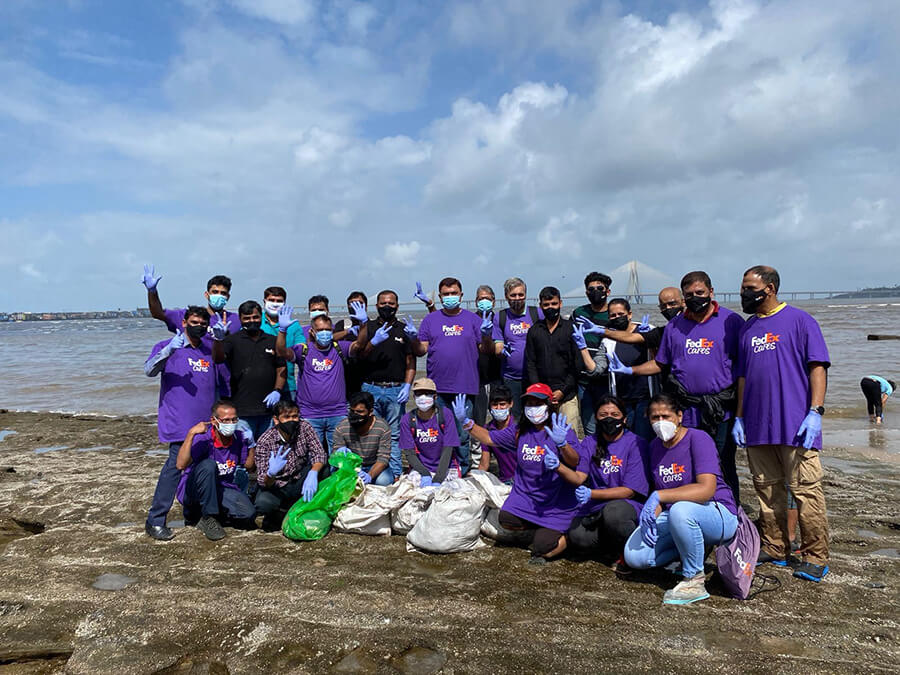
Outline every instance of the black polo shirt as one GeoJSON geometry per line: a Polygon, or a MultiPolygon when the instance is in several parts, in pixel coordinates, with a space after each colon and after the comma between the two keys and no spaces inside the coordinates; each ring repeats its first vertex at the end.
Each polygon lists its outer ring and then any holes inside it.
{"type": "MultiPolygon", "coordinates": [[[[389,338],[378,345],[372,346],[371,350],[359,356],[358,360],[362,381],[370,383],[383,382],[403,383],[406,378],[406,356],[411,353],[411,347],[408,338],[404,332],[404,322],[395,319],[391,325],[389,338]]],[[[368,337],[370,341],[382,324],[381,320],[369,320],[367,325],[368,337]]]]}
{"type": "Polygon", "coordinates": [[[540,320],[531,327],[526,335],[524,380],[527,386],[538,382],[546,384],[553,390],[561,390],[563,394],[562,401],[567,401],[577,394],[577,382],[576,377],[583,363],[580,352],[576,347],[572,338],[573,326],[572,320],[561,318],[555,330],[551,333],[548,329],[546,320],[540,320]]]}
{"type": "Polygon", "coordinates": [[[234,404],[240,417],[265,415],[269,412],[263,400],[274,388],[277,368],[285,365],[285,360],[275,355],[275,337],[262,332],[256,339],[251,338],[244,329],[235,333],[227,336],[223,342],[226,363],[230,371],[231,393],[231,400],[234,404]]]}

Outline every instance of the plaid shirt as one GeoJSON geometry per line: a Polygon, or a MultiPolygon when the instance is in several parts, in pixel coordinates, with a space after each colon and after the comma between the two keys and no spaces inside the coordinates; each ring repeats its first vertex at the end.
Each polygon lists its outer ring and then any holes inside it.
{"type": "MultiPolygon", "coordinates": [[[[297,479],[306,465],[312,465],[319,462],[327,464],[327,458],[324,450],[314,430],[308,422],[301,420],[294,440],[288,453],[286,465],[273,483],[273,487],[284,487],[287,483],[297,479]]],[[[257,442],[255,450],[255,459],[258,474],[257,478],[259,485],[265,486],[270,453],[280,451],[286,445],[277,428],[272,427],[261,435],[257,442]]]]}

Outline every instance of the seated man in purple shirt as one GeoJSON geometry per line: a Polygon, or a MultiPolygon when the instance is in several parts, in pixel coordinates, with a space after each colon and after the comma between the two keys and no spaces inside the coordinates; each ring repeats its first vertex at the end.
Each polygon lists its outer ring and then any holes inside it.
{"type": "Polygon", "coordinates": [[[210,422],[201,421],[190,429],[178,452],[176,466],[182,473],[177,493],[184,510],[186,524],[194,522],[199,530],[212,542],[226,537],[221,521],[227,519],[230,524],[252,529],[256,510],[249,497],[234,484],[237,467],[253,468],[254,458],[246,437],[237,429],[238,417],[234,405],[226,401],[217,401],[213,406],[210,422]]]}
{"type": "Polygon", "coordinates": [[[182,331],[178,330],[173,338],[159,342],[153,348],[144,366],[145,372],[149,377],[160,376],[160,387],[158,417],[158,440],[169,445],[169,455],[161,471],[145,526],[146,534],[158,540],[171,540],[175,535],[166,525],[166,517],[172,505],[181,474],[176,465],[178,452],[191,427],[200,419],[206,418],[216,398],[216,374],[213,362],[210,343],[203,338],[207,335],[209,316],[205,308],[192,305],[185,310],[182,320],[182,331]]]}
{"type": "Polygon", "coordinates": [[[421,475],[421,487],[442,483],[448,476],[454,478],[461,477],[460,461],[458,455],[459,440],[457,432],[456,420],[449,408],[445,408],[436,403],[436,384],[430,378],[419,378],[413,384],[413,392],[416,408],[402,417],[400,424],[400,435],[399,444],[410,468],[421,475]]]}

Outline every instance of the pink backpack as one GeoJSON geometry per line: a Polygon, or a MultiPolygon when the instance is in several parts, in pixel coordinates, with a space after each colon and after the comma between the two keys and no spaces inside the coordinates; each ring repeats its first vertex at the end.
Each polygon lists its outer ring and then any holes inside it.
{"type": "Polygon", "coordinates": [[[721,578],[727,591],[731,597],[743,600],[747,599],[750,593],[755,571],[756,562],[760,551],[760,538],[757,528],[744,512],[742,508],[738,505],[738,525],[735,535],[727,544],[719,545],[716,549],[715,554],[717,567],[721,578]]]}

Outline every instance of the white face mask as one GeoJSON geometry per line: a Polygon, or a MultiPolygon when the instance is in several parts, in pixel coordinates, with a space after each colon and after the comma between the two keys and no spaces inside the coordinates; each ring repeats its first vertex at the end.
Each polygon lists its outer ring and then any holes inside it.
{"type": "Polygon", "coordinates": [[[265,301],[265,312],[270,316],[277,316],[280,309],[284,306],[284,302],[265,301]]]}
{"type": "Polygon", "coordinates": [[[657,437],[661,439],[664,443],[670,440],[675,436],[677,429],[677,425],[671,421],[665,420],[652,422],[652,428],[657,437]]]}
{"type": "Polygon", "coordinates": [[[325,311],[321,310],[313,310],[309,312],[310,320],[314,319],[319,316],[323,316],[327,314],[325,311]]]}
{"type": "Polygon", "coordinates": [[[220,435],[224,437],[231,437],[235,432],[237,428],[237,423],[227,423],[219,422],[217,428],[220,435]]]}
{"type": "Polygon", "coordinates": [[[525,417],[534,424],[539,424],[545,421],[548,416],[548,405],[540,405],[536,406],[524,406],[525,417]]]}
{"type": "Polygon", "coordinates": [[[428,410],[432,408],[434,404],[434,396],[430,395],[423,394],[421,395],[415,396],[415,403],[418,409],[423,412],[428,410]]]}
{"type": "Polygon", "coordinates": [[[506,420],[509,416],[510,410],[509,408],[496,408],[498,409],[491,408],[490,413],[493,419],[497,421],[502,421],[506,420]]]}

